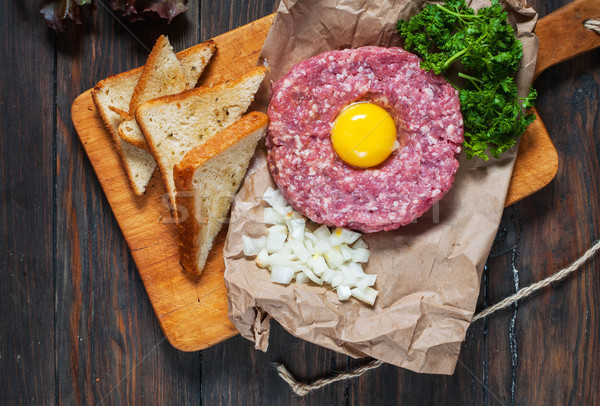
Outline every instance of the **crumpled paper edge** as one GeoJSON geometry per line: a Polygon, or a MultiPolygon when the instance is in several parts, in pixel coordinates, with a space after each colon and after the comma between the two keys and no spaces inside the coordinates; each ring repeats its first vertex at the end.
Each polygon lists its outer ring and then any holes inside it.
{"type": "MultiPolygon", "coordinates": [[[[490,170],[501,168],[506,175],[494,187],[500,191],[490,203],[490,210],[484,211],[483,221],[490,231],[473,247],[463,249],[478,251],[480,255],[469,253],[472,259],[466,265],[473,280],[464,308],[454,308],[446,303],[440,303],[435,293],[427,292],[419,298],[411,297],[412,309],[401,308],[402,317],[409,320],[408,328],[398,330],[405,336],[410,336],[410,345],[403,349],[398,347],[394,332],[384,329],[361,340],[360,334],[350,328],[336,333],[334,327],[313,321],[308,325],[299,325],[283,302],[293,307],[295,303],[313,299],[303,286],[281,287],[281,296],[273,298],[272,292],[263,296],[255,289],[258,277],[268,277],[268,271],[261,270],[255,266],[252,258],[245,258],[241,252],[241,233],[252,236],[252,227],[243,227],[266,205],[260,202],[261,191],[255,191],[254,197],[246,194],[252,188],[258,174],[268,174],[264,160],[264,149],[258,149],[244,184],[235,200],[230,228],[225,247],[226,281],[229,290],[230,318],[243,336],[255,342],[256,348],[266,351],[268,345],[269,319],[273,317],[292,334],[331,349],[356,357],[371,356],[393,364],[419,372],[451,374],[455,367],[461,345],[473,314],[478,296],[481,273],[499,223],[517,150],[516,146],[500,159],[486,162],[462,159],[454,189],[441,202],[449,206],[464,203],[455,201],[453,191],[461,188],[461,184],[473,179],[485,178],[490,170]],[[248,275],[240,280],[230,283],[229,277],[237,266],[244,268],[248,275]],[[422,324],[431,324],[434,331],[430,331],[422,324]],[[455,332],[447,337],[442,333],[447,330],[455,332]],[[422,339],[432,336],[437,340],[422,339]]],[[[537,45],[537,37],[528,31],[534,27],[538,15],[530,8],[526,8],[517,13],[511,13],[510,21],[519,23],[518,37],[524,41],[524,49],[537,45]],[[526,28],[522,27],[524,20],[529,20],[526,28]]],[[[518,78],[521,88],[532,81],[536,50],[525,52],[518,78]]],[[[289,8],[300,7],[307,2],[283,0],[274,23],[280,18],[287,24],[296,24],[289,8]]],[[[268,101],[267,91],[271,80],[275,80],[288,70],[274,69],[258,97],[264,107],[268,101]]],[[[390,323],[397,322],[395,311],[387,309],[373,317],[383,319],[386,314],[391,314],[390,323]]],[[[327,298],[319,304],[326,307],[335,301],[335,292],[329,295],[325,292],[319,294],[327,298]]],[[[510,0],[511,7],[521,7],[526,3],[516,0],[510,0]]],[[[274,29],[270,32],[266,44],[271,36],[276,37],[282,34],[274,29]]],[[[448,254],[459,257],[465,253],[458,249],[448,254]]],[[[301,314],[301,309],[295,309],[292,314],[301,314]]],[[[289,60],[290,65],[299,61],[289,60]]],[[[468,196],[477,200],[479,196],[468,196]]]]}

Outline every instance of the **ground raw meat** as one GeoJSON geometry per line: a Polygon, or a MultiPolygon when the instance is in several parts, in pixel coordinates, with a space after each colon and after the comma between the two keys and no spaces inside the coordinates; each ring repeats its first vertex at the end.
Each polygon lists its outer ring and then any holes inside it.
{"type": "Polygon", "coordinates": [[[270,120],[266,144],[270,171],[282,194],[295,209],[314,221],[331,226],[342,226],[365,232],[391,230],[410,223],[425,212],[451,188],[459,164],[458,158],[463,140],[463,124],[457,91],[441,77],[420,69],[418,57],[400,48],[368,47],[326,52],[295,65],[290,72],[273,85],[268,113],[270,120]],[[371,101],[385,108],[395,120],[398,132],[399,146],[386,161],[374,168],[360,169],[348,165],[335,154],[330,139],[330,133],[335,119],[343,108],[356,101],[371,101]]]}

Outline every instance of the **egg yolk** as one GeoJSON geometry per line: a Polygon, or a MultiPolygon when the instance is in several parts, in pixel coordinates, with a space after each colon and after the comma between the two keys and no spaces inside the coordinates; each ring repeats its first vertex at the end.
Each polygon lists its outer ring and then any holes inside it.
{"type": "Polygon", "coordinates": [[[376,104],[365,102],[360,102],[349,105],[341,111],[334,123],[331,134],[332,145],[337,155],[345,162],[355,167],[366,168],[378,165],[387,159],[394,149],[397,137],[396,126],[393,119],[386,110],[376,104]]]}

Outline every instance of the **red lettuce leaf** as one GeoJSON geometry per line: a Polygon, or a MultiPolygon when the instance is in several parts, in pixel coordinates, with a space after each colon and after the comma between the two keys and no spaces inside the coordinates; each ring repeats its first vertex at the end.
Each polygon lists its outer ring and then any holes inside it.
{"type": "Polygon", "coordinates": [[[90,15],[95,8],[92,0],[47,0],[43,5],[40,11],[48,26],[57,31],[65,31],[66,28],[73,23],[78,24],[82,24],[83,19],[90,15]]]}
{"type": "MultiPolygon", "coordinates": [[[[188,0],[109,0],[109,4],[111,8],[132,22],[143,20],[147,17],[167,19],[169,23],[178,15],[186,11],[188,0]]],[[[83,20],[96,8],[95,4],[95,0],[46,0],[43,5],[40,11],[49,27],[57,31],[64,31],[70,24],[82,24],[83,20]]]]}
{"type": "Polygon", "coordinates": [[[187,4],[188,0],[110,0],[110,5],[113,10],[120,11],[130,22],[144,20],[146,16],[154,18],[156,17],[168,19],[169,24],[174,17],[184,12],[188,9],[187,4]]]}

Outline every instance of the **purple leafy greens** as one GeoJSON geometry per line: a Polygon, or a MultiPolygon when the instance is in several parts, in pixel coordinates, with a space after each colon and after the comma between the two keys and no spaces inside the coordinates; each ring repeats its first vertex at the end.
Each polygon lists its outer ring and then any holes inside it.
{"type": "MultiPolygon", "coordinates": [[[[122,16],[127,18],[131,22],[143,20],[148,17],[167,19],[169,23],[178,15],[184,12],[188,9],[187,4],[188,0],[109,0],[109,4],[111,8],[122,16]]],[[[71,24],[82,24],[83,19],[87,17],[95,8],[95,0],[46,0],[43,5],[40,11],[49,27],[57,31],[63,31],[71,24]]]]}
{"type": "Polygon", "coordinates": [[[40,11],[49,27],[57,31],[63,32],[71,23],[82,24],[83,19],[87,17],[95,7],[92,0],[47,0],[43,5],[40,11]]]}
{"type": "Polygon", "coordinates": [[[187,4],[188,0],[110,0],[110,5],[113,10],[118,11],[132,22],[142,20],[146,17],[157,17],[166,19],[170,22],[176,16],[184,12],[188,9],[187,4]]]}

